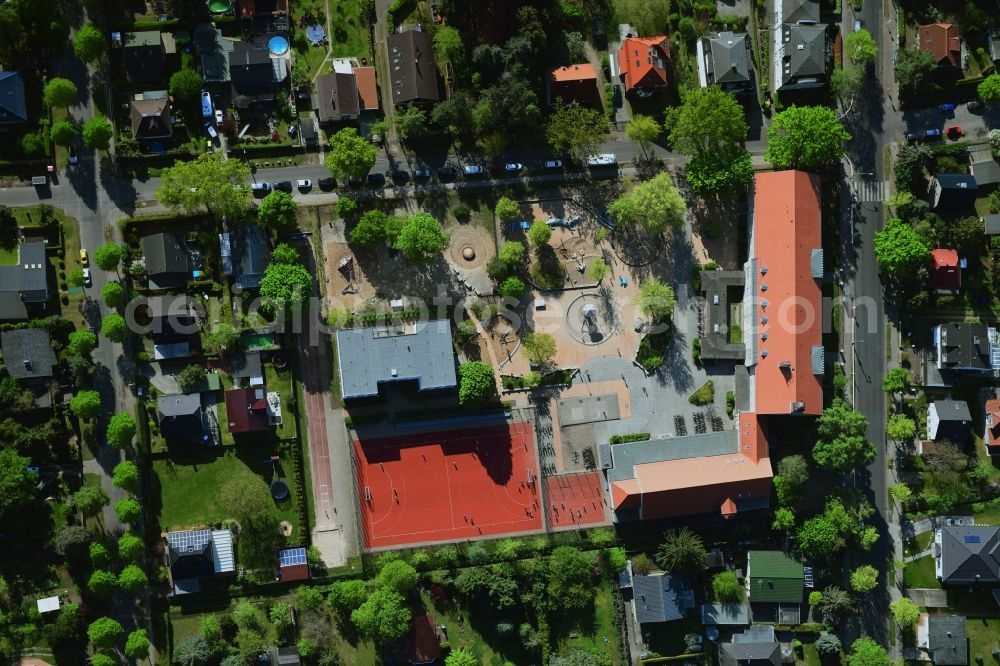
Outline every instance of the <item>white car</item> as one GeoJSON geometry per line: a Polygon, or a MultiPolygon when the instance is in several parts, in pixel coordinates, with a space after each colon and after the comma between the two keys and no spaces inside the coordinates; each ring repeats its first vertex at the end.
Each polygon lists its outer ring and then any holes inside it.
{"type": "Polygon", "coordinates": [[[296,185],[297,189],[301,192],[306,192],[312,188],[312,184],[311,180],[307,179],[300,179],[296,181],[296,185]]]}
{"type": "Polygon", "coordinates": [[[509,163],[505,165],[505,171],[509,173],[517,173],[523,170],[523,164],[519,163],[509,163]]]}
{"type": "Polygon", "coordinates": [[[221,124],[224,119],[224,112],[220,109],[215,109],[215,120],[216,124],[221,124]]]}
{"type": "Polygon", "coordinates": [[[215,139],[218,137],[218,133],[214,126],[210,123],[206,122],[204,126],[210,138],[215,139]]]}
{"type": "Polygon", "coordinates": [[[610,166],[616,164],[617,160],[615,154],[596,154],[587,156],[586,163],[590,166],[610,166]]]}
{"type": "Polygon", "coordinates": [[[92,287],[92,282],[91,271],[89,267],[82,268],[84,287],[92,287]]]}
{"type": "Polygon", "coordinates": [[[478,176],[483,175],[484,171],[483,167],[479,165],[468,165],[463,168],[464,175],[469,176],[478,176]]]}

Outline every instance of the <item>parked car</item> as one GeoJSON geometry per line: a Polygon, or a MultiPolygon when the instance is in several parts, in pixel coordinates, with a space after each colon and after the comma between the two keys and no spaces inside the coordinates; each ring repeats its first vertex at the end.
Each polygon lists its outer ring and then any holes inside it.
{"type": "Polygon", "coordinates": [[[207,91],[201,91],[201,105],[203,117],[208,118],[212,118],[214,114],[214,109],[211,94],[207,91]]]}
{"type": "Polygon", "coordinates": [[[942,113],[954,112],[956,104],[952,103],[944,103],[937,106],[938,111],[942,113]]]}
{"type": "Polygon", "coordinates": [[[92,282],[91,271],[89,267],[85,267],[82,269],[84,284],[85,287],[92,287],[92,282]]]}
{"type": "Polygon", "coordinates": [[[320,189],[324,191],[332,191],[336,186],[336,180],[331,177],[325,177],[318,180],[317,183],[320,189]]]}
{"type": "Polygon", "coordinates": [[[311,180],[307,179],[300,179],[295,182],[297,187],[300,192],[304,192],[308,191],[312,188],[312,184],[311,180]]]}
{"type": "Polygon", "coordinates": [[[463,172],[465,176],[481,176],[485,173],[485,169],[479,165],[467,165],[463,167],[463,172]]]}
{"type": "Polygon", "coordinates": [[[74,144],[69,147],[68,162],[69,165],[74,166],[78,164],[79,160],[76,147],[74,144]]]}
{"type": "Polygon", "coordinates": [[[366,181],[368,186],[375,187],[384,187],[386,180],[385,175],[381,173],[371,173],[367,175],[366,181]]]}
{"type": "Polygon", "coordinates": [[[283,191],[289,193],[293,192],[293,186],[291,181],[278,181],[273,185],[274,189],[283,191]]]}
{"type": "Polygon", "coordinates": [[[360,188],[365,186],[366,182],[365,178],[348,177],[348,186],[351,188],[360,188]]]}
{"type": "Polygon", "coordinates": [[[218,137],[218,133],[215,128],[210,122],[205,122],[204,126],[208,134],[213,140],[218,137]]]}
{"type": "Polygon", "coordinates": [[[89,256],[87,248],[82,248],[79,254],[80,262],[81,266],[85,267],[89,266],[89,256]]]}
{"type": "Polygon", "coordinates": [[[432,176],[431,171],[426,169],[417,169],[413,171],[413,177],[414,181],[418,181],[425,182],[429,180],[432,176]]]}
{"type": "Polygon", "coordinates": [[[262,197],[269,193],[272,188],[270,183],[266,182],[256,182],[251,185],[251,190],[254,195],[258,197],[262,197]]]}
{"type": "Polygon", "coordinates": [[[942,130],[935,128],[931,128],[933,129],[928,129],[923,132],[923,137],[926,139],[940,139],[942,135],[942,130]]]}
{"type": "Polygon", "coordinates": [[[451,167],[442,167],[437,170],[437,175],[440,180],[445,181],[453,180],[458,177],[458,172],[455,168],[451,167]]]}
{"type": "Polygon", "coordinates": [[[563,166],[563,162],[560,160],[547,160],[544,164],[546,169],[561,169],[563,166]]]}
{"type": "Polygon", "coordinates": [[[405,183],[410,179],[409,173],[404,170],[397,169],[391,172],[391,177],[394,183],[401,184],[405,183]]]}
{"type": "Polygon", "coordinates": [[[967,109],[970,111],[976,111],[982,109],[984,105],[981,101],[977,100],[973,100],[967,104],[967,109]]]}
{"type": "Polygon", "coordinates": [[[220,109],[216,108],[214,114],[215,112],[215,120],[216,124],[221,124],[224,119],[224,112],[220,109]]]}
{"type": "Polygon", "coordinates": [[[587,165],[591,167],[610,166],[617,164],[616,154],[596,154],[587,156],[586,161],[587,165]]]}
{"type": "Polygon", "coordinates": [[[960,126],[954,125],[956,126],[950,126],[946,128],[945,132],[950,139],[954,140],[958,140],[962,136],[963,132],[960,126]]]}
{"type": "Polygon", "coordinates": [[[621,108],[623,105],[623,98],[621,88],[619,84],[615,84],[613,87],[613,101],[615,108],[621,108]]]}
{"type": "Polygon", "coordinates": [[[508,173],[519,173],[524,169],[523,164],[519,163],[509,163],[505,165],[504,170],[508,173]]]}
{"type": "Polygon", "coordinates": [[[921,136],[919,132],[911,131],[905,132],[905,138],[907,142],[913,143],[919,141],[921,136]]]}

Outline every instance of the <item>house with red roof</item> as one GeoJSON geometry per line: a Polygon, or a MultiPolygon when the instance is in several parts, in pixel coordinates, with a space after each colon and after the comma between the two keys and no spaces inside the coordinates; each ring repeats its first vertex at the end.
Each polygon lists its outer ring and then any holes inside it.
{"type": "Polygon", "coordinates": [[[582,63],[553,68],[549,73],[547,98],[550,105],[555,104],[560,100],[562,104],[600,104],[600,98],[598,90],[597,73],[593,65],[589,63],[582,63]]]}
{"type": "Polygon", "coordinates": [[[268,404],[266,391],[263,386],[251,386],[231,389],[225,392],[226,414],[229,432],[239,434],[267,431],[271,424],[268,412],[268,404]]]}
{"type": "Polygon", "coordinates": [[[983,439],[987,452],[991,455],[1000,455],[1000,399],[993,398],[986,401],[985,406],[985,425],[983,439]]]}
{"type": "Polygon", "coordinates": [[[623,41],[618,53],[618,72],[624,83],[626,95],[634,94],[641,97],[649,97],[658,89],[666,87],[668,83],[668,68],[671,58],[669,42],[667,36],[641,37],[630,37],[623,41]]]}
{"type": "Polygon", "coordinates": [[[926,25],[919,26],[917,37],[919,50],[930,53],[934,58],[939,68],[952,69],[962,69],[962,45],[960,29],[957,25],[946,23],[934,23],[926,25]]]}
{"type": "Polygon", "coordinates": [[[928,284],[932,291],[939,294],[950,294],[957,295],[961,287],[961,268],[959,255],[955,249],[933,249],[931,253],[932,260],[928,284]]]}

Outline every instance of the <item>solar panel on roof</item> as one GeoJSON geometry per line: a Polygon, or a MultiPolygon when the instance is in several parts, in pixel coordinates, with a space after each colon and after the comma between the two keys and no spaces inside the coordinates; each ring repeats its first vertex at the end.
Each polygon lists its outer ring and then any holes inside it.
{"type": "Polygon", "coordinates": [[[981,543],[981,535],[964,535],[964,542],[968,544],[977,544],[981,543]]]}
{"type": "Polygon", "coordinates": [[[280,566],[282,567],[306,564],[307,562],[305,548],[295,548],[280,551],[279,556],[280,566]]]}
{"type": "Polygon", "coordinates": [[[202,551],[212,538],[210,530],[198,530],[191,531],[168,533],[167,537],[169,545],[179,553],[185,554],[198,552],[202,551]]]}

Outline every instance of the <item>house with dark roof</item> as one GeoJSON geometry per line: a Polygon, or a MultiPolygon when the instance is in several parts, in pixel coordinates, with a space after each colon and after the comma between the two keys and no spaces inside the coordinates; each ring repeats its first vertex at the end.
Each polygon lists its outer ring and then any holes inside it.
{"type": "Polygon", "coordinates": [[[632,579],[632,603],[636,619],[641,624],[660,623],[681,620],[687,616],[689,610],[695,607],[693,588],[685,578],[675,575],[662,573],[651,575],[635,575],[632,579]]]}
{"type": "Polygon", "coordinates": [[[199,529],[183,531],[170,532],[165,535],[166,547],[165,557],[171,588],[171,597],[201,591],[201,582],[212,577],[236,574],[235,553],[232,534],[228,529],[216,530],[199,529]]]}
{"type": "Polygon", "coordinates": [[[548,105],[556,104],[559,99],[564,105],[575,104],[600,104],[600,98],[598,90],[597,74],[593,65],[589,63],[581,63],[553,68],[549,72],[547,80],[547,95],[548,105]]]}
{"type": "Polygon", "coordinates": [[[403,382],[415,383],[420,392],[453,390],[457,385],[456,365],[449,320],[433,320],[405,324],[401,335],[395,326],[344,329],[337,331],[337,349],[341,384],[345,400],[378,396],[381,385],[403,382]]]}
{"type": "Polygon", "coordinates": [[[772,31],[773,47],[772,55],[774,72],[772,86],[775,91],[789,91],[822,87],[826,85],[831,62],[831,51],[826,25],[819,22],[820,16],[820,2],[816,0],[774,0],[775,27],[772,31]]]}
{"type": "Polygon", "coordinates": [[[1000,29],[992,29],[987,32],[987,37],[990,59],[995,67],[1000,67],[1000,29]]]}
{"type": "Polygon", "coordinates": [[[225,392],[226,415],[229,432],[235,435],[267,431],[271,425],[268,411],[267,392],[263,386],[230,389],[225,392]]]}
{"type": "Polygon", "coordinates": [[[204,313],[204,309],[198,301],[185,294],[175,295],[150,295],[140,302],[136,310],[137,323],[148,325],[148,332],[153,342],[154,358],[158,360],[187,357],[191,355],[192,350],[197,350],[200,343],[199,334],[204,313]]]}
{"type": "Polygon", "coordinates": [[[984,442],[987,452],[991,455],[1000,455],[1000,399],[993,398],[986,401],[984,409],[985,411],[985,425],[983,437],[984,442]]]}
{"type": "Polygon", "coordinates": [[[916,646],[927,655],[934,666],[967,666],[969,662],[968,655],[968,640],[966,626],[966,617],[958,615],[943,615],[922,613],[916,628],[916,646]]]}
{"type": "Polygon", "coordinates": [[[1000,366],[1000,346],[997,341],[997,331],[992,327],[982,324],[963,322],[954,322],[935,326],[932,330],[934,357],[933,361],[938,371],[959,372],[991,372],[1000,366]]]}
{"type": "Polygon", "coordinates": [[[35,404],[39,407],[47,407],[51,405],[51,393],[49,388],[57,361],[48,332],[39,328],[26,328],[0,332],[0,349],[5,367],[10,376],[18,380],[21,385],[35,394],[35,404]]]}
{"type": "Polygon", "coordinates": [[[176,52],[176,46],[172,39],[164,39],[164,33],[158,30],[143,31],[122,33],[122,57],[125,70],[130,80],[134,83],[159,83],[163,81],[164,77],[166,54],[176,52]]]}
{"type": "Polygon", "coordinates": [[[229,56],[229,72],[234,104],[240,108],[247,108],[253,105],[273,102],[275,90],[272,62],[266,46],[260,47],[252,42],[237,42],[229,56]]]}
{"type": "Polygon", "coordinates": [[[181,287],[192,277],[189,254],[185,239],[179,232],[163,232],[143,237],[140,242],[145,262],[149,290],[161,290],[181,287]]]}
{"type": "Polygon", "coordinates": [[[200,59],[203,79],[207,83],[230,83],[229,60],[230,55],[233,51],[236,40],[225,38],[219,29],[212,23],[206,23],[196,26],[193,37],[196,51],[200,59]]]}
{"type": "Polygon", "coordinates": [[[267,234],[260,226],[248,225],[234,228],[220,234],[220,250],[223,272],[232,279],[238,290],[251,289],[258,290],[266,268],[271,262],[270,242],[267,234]]]}
{"type": "Polygon", "coordinates": [[[264,382],[264,375],[260,351],[242,352],[231,355],[228,359],[228,371],[236,386],[262,386],[264,382]]]}
{"type": "Polygon", "coordinates": [[[354,59],[339,58],[333,61],[333,72],[321,76],[316,79],[316,93],[313,97],[313,107],[320,122],[328,122],[344,120],[357,120],[363,112],[377,111],[379,107],[377,93],[375,71],[373,67],[360,67],[354,59]]]}
{"type": "Polygon", "coordinates": [[[27,111],[23,77],[22,73],[18,71],[0,71],[0,126],[9,126],[27,122],[27,111]]]}
{"type": "Polygon", "coordinates": [[[702,270],[701,275],[701,286],[705,295],[704,322],[704,331],[701,337],[702,358],[715,360],[744,361],[746,354],[746,345],[741,341],[737,341],[730,336],[735,327],[742,327],[743,322],[734,320],[733,316],[741,310],[734,305],[744,300],[746,276],[743,270],[702,270]]]}
{"type": "Polygon", "coordinates": [[[18,250],[18,260],[16,264],[0,266],[0,320],[21,321],[44,315],[50,298],[48,275],[48,264],[44,241],[29,241],[20,243],[18,250]]]}
{"type": "Polygon", "coordinates": [[[750,605],[745,603],[717,603],[706,603],[701,606],[701,612],[702,624],[709,626],[745,626],[751,623],[750,605]]]}
{"type": "Polygon", "coordinates": [[[733,635],[730,642],[719,644],[720,666],[780,666],[782,662],[782,657],[780,645],[776,640],[774,627],[770,625],[755,625],[748,628],[742,633],[733,635]]]}
{"type": "Polygon", "coordinates": [[[151,97],[146,93],[143,99],[133,100],[129,102],[130,113],[133,136],[137,141],[158,140],[168,139],[172,137],[172,124],[170,103],[164,90],[162,98],[158,96],[151,97]]]}
{"type": "Polygon", "coordinates": [[[158,396],[157,401],[158,426],[161,434],[166,440],[187,441],[201,441],[205,438],[204,417],[200,394],[158,396]]]}
{"type": "Polygon", "coordinates": [[[418,30],[409,30],[388,35],[387,45],[389,57],[388,85],[391,91],[394,104],[438,102],[441,98],[432,38],[429,33],[418,30]]]}
{"type": "Polygon", "coordinates": [[[1000,182],[1000,164],[993,158],[974,160],[969,167],[969,173],[975,177],[978,186],[994,185],[1000,182]]]}
{"type": "Polygon", "coordinates": [[[945,210],[960,211],[973,208],[979,191],[978,185],[975,177],[969,174],[938,173],[931,178],[929,189],[932,207],[936,210],[945,210]]]}
{"type": "Polygon", "coordinates": [[[668,38],[663,35],[658,36],[644,37],[627,36],[623,41],[617,55],[618,71],[624,84],[626,95],[636,95],[640,97],[648,97],[667,86],[669,77],[668,69],[671,58],[671,52],[668,38]]]}
{"type": "Polygon", "coordinates": [[[939,248],[931,251],[931,265],[928,280],[928,285],[933,292],[939,294],[948,294],[957,295],[961,287],[961,270],[960,259],[957,251],[952,249],[939,248]]]}
{"type": "Polygon", "coordinates": [[[966,402],[951,400],[935,400],[927,406],[927,436],[929,440],[937,442],[948,441],[961,447],[970,441],[972,425],[971,413],[966,402]]]}
{"type": "Polygon", "coordinates": [[[752,62],[750,36],[746,33],[734,33],[730,31],[715,33],[700,38],[696,45],[700,87],[718,85],[722,90],[738,95],[754,92],[754,82],[752,76],[752,62]]]}
{"type": "Polygon", "coordinates": [[[958,26],[950,23],[935,23],[919,26],[917,33],[918,49],[932,55],[939,68],[961,70],[962,64],[962,43],[960,30],[958,26]]]}
{"type": "Polygon", "coordinates": [[[996,586],[1000,581],[1000,527],[992,526],[952,526],[938,527],[935,532],[934,551],[936,577],[945,585],[975,585],[996,586]]]}

